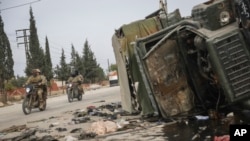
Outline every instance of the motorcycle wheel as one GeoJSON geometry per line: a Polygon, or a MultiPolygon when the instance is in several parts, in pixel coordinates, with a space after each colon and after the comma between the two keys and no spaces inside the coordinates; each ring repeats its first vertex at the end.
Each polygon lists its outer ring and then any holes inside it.
{"type": "Polygon", "coordinates": [[[82,94],[78,94],[78,101],[81,101],[82,99],[82,94]]]}
{"type": "Polygon", "coordinates": [[[73,100],[73,91],[72,93],[69,89],[67,92],[68,100],[68,102],[72,102],[73,100]]]}
{"type": "Polygon", "coordinates": [[[39,108],[40,111],[44,111],[46,108],[46,100],[44,100],[43,108],[39,108]]]}
{"type": "Polygon", "coordinates": [[[25,115],[26,115],[30,114],[32,109],[31,105],[30,101],[31,103],[30,98],[25,97],[22,104],[22,109],[25,115]]]}

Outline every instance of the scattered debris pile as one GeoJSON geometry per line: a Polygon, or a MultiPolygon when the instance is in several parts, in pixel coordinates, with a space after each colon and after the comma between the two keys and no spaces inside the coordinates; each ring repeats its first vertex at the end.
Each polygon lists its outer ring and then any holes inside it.
{"type": "Polygon", "coordinates": [[[27,125],[12,126],[4,130],[0,131],[0,140],[5,141],[25,141],[23,140],[36,141],[57,141],[63,140],[67,141],[86,140],[104,140],[125,139],[127,140],[136,138],[139,140],[190,140],[194,141],[198,140],[213,141],[211,140],[222,141],[229,141],[229,124],[246,124],[239,117],[235,117],[233,113],[230,113],[226,115],[215,118],[211,115],[207,114],[196,114],[192,116],[180,116],[170,117],[169,119],[165,119],[158,117],[143,117],[139,114],[130,114],[122,110],[120,103],[112,103],[96,107],[91,105],[84,109],[78,109],[74,111],[70,111],[63,113],[63,116],[51,117],[44,119],[28,122],[27,125]]]}

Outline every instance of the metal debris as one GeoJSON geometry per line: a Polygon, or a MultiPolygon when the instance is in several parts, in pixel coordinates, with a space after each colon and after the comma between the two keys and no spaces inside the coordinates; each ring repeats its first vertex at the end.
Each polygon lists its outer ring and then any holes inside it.
{"type": "Polygon", "coordinates": [[[44,136],[40,139],[37,139],[37,141],[59,141],[52,136],[50,135],[46,135],[44,136]]]}
{"type": "Polygon", "coordinates": [[[1,133],[5,133],[18,132],[22,130],[27,128],[26,125],[14,125],[10,127],[1,131],[1,133]]]}
{"type": "Polygon", "coordinates": [[[88,113],[84,110],[80,110],[78,111],[73,114],[75,118],[76,117],[83,117],[87,115],[88,113]]]}
{"type": "Polygon", "coordinates": [[[76,124],[83,123],[87,123],[85,122],[90,121],[90,118],[88,117],[82,117],[78,118],[73,118],[72,121],[76,124]]]}
{"type": "Polygon", "coordinates": [[[71,129],[70,133],[75,133],[83,131],[82,130],[82,128],[76,128],[72,130],[71,129]]]}
{"type": "Polygon", "coordinates": [[[36,141],[36,139],[37,139],[35,135],[36,131],[37,130],[27,130],[22,133],[20,134],[22,135],[12,138],[12,141],[20,141],[25,139],[31,141],[36,141]]]}
{"type": "Polygon", "coordinates": [[[39,119],[41,120],[29,121],[27,122],[29,123],[42,122],[43,122],[47,120],[48,119],[39,119]]]}
{"type": "Polygon", "coordinates": [[[59,125],[59,122],[56,122],[51,124],[50,123],[49,128],[54,127],[59,125]]]}
{"type": "MultiPolygon", "coordinates": [[[[91,106],[87,107],[87,110],[81,110],[77,109],[75,112],[67,113],[72,116],[72,119],[68,118],[72,124],[68,124],[67,125],[68,121],[58,121],[57,119],[54,120],[58,122],[51,122],[49,129],[41,129],[35,126],[35,129],[27,128],[26,125],[13,126],[2,131],[3,135],[0,140],[5,136],[4,134],[15,132],[16,133],[20,132],[20,135],[10,138],[3,138],[6,139],[15,141],[19,140],[40,141],[46,140],[47,141],[55,141],[63,139],[63,140],[72,141],[77,140],[102,139],[107,138],[111,136],[126,134],[138,136],[139,131],[142,135],[142,138],[154,140],[156,136],[159,138],[170,140],[182,140],[184,139],[196,141],[199,140],[210,141],[214,139],[219,139],[226,136],[228,133],[229,128],[228,128],[230,124],[235,124],[239,123],[242,124],[241,120],[234,116],[234,114],[229,112],[231,114],[219,113],[218,119],[213,119],[208,115],[202,113],[190,114],[193,116],[178,116],[172,117],[168,119],[163,119],[156,116],[141,117],[141,115],[136,116],[132,114],[128,114],[120,109],[119,105],[111,104],[107,104],[99,107],[91,106]],[[95,120],[92,119],[97,119],[102,121],[101,126],[93,126],[95,120]],[[203,120],[197,119],[196,116],[208,117],[210,118],[203,120]],[[59,122],[61,122],[62,127],[52,128],[59,125],[59,122]],[[89,128],[82,128],[86,124],[82,124],[86,122],[89,128]],[[79,124],[76,129],[71,127],[76,124],[79,124]],[[79,116],[86,111],[87,115],[79,116]],[[92,111],[96,114],[91,115],[92,111]],[[36,135],[40,135],[44,135],[39,137],[36,135]],[[93,116],[100,116],[96,118],[93,116]],[[111,124],[104,124],[108,122],[111,124]],[[111,118],[112,116],[117,118],[111,118]]],[[[51,117],[48,119],[52,119],[56,117],[51,117]]]]}
{"type": "Polygon", "coordinates": [[[63,132],[68,130],[65,128],[57,127],[59,128],[54,129],[57,130],[59,132],[63,132]]]}
{"type": "Polygon", "coordinates": [[[99,100],[101,101],[92,102],[94,103],[98,103],[105,102],[105,100],[99,100]]]}
{"type": "Polygon", "coordinates": [[[86,133],[84,132],[80,134],[78,138],[78,140],[85,140],[94,138],[98,135],[97,134],[92,132],[86,133]]]}

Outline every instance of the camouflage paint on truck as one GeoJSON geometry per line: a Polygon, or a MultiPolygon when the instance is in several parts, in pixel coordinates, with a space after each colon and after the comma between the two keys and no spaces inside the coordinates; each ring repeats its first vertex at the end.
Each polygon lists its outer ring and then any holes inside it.
{"type": "Polygon", "coordinates": [[[124,25],[116,31],[112,38],[112,44],[114,49],[116,61],[118,65],[119,77],[119,83],[121,87],[121,93],[122,105],[124,109],[129,112],[139,111],[142,110],[143,115],[149,115],[154,114],[158,115],[158,108],[155,106],[153,98],[143,94],[145,91],[146,93],[145,87],[143,83],[136,83],[138,78],[136,74],[140,73],[136,64],[133,48],[131,43],[137,39],[145,37],[151,35],[160,31],[167,25],[173,24],[181,20],[181,17],[178,9],[172,13],[168,15],[168,20],[169,24],[165,24],[165,20],[159,17],[159,12],[162,10],[158,10],[146,17],[146,19],[136,21],[129,24],[124,25]]]}

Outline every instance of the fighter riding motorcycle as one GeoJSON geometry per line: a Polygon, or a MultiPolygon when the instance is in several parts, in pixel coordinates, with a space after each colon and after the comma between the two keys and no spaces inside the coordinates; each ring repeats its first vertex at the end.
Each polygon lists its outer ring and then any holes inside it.
{"type": "Polygon", "coordinates": [[[42,109],[41,107],[39,107],[40,103],[38,93],[37,94],[38,90],[38,85],[34,84],[28,84],[30,85],[26,85],[25,88],[26,91],[24,99],[22,105],[22,109],[25,115],[26,115],[30,114],[32,109],[36,108],[40,108],[39,109],[40,111],[44,111],[46,108],[47,91],[45,89],[43,92],[43,101],[44,101],[42,109]]]}
{"type": "Polygon", "coordinates": [[[79,102],[80,101],[82,100],[82,94],[78,88],[78,83],[76,82],[70,82],[72,83],[67,83],[67,92],[68,102],[72,102],[74,98],[77,98],[79,102]]]}

